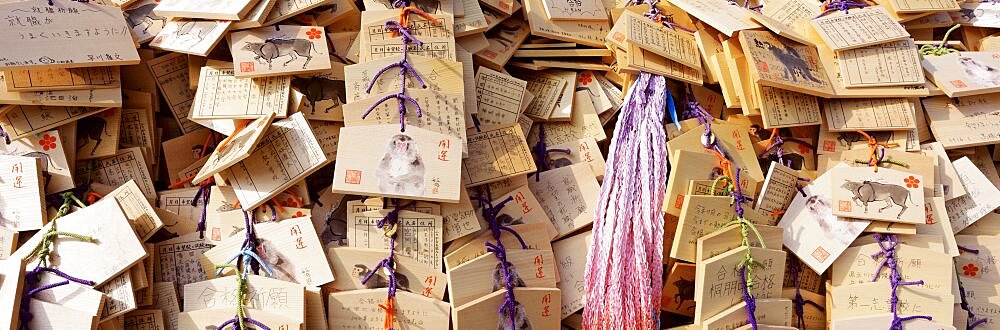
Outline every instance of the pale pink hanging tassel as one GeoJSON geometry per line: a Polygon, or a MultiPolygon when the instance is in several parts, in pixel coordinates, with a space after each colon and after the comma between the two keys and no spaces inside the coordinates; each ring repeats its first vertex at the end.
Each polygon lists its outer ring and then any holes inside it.
{"type": "Polygon", "coordinates": [[[610,146],[607,165],[593,227],[593,238],[586,267],[585,282],[588,289],[583,316],[583,326],[588,329],[653,329],[657,327],[662,281],[663,216],[661,209],[664,197],[667,172],[667,159],[666,138],[663,123],[669,92],[666,88],[664,77],[642,72],[628,92],[616,126],[610,146]]]}

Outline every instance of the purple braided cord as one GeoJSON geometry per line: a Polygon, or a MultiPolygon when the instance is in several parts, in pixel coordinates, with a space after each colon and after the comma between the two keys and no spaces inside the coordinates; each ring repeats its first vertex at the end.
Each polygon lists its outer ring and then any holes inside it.
{"type": "Polygon", "coordinates": [[[486,242],[487,250],[485,251],[494,253],[496,257],[502,266],[503,273],[506,290],[504,302],[498,310],[499,314],[509,316],[510,324],[512,328],[515,324],[515,309],[518,304],[515,297],[511,273],[508,268],[511,264],[506,260],[506,250],[500,238],[503,231],[507,231],[517,238],[522,247],[526,250],[527,246],[522,239],[513,229],[499,223],[497,217],[501,209],[509,202],[513,200],[513,196],[509,196],[495,205],[492,202],[492,197],[487,187],[486,196],[480,194],[474,197],[483,205],[482,215],[489,225],[495,242],[486,242]]]}
{"type": "Polygon", "coordinates": [[[743,287],[743,299],[746,305],[747,321],[751,325],[752,329],[757,330],[758,326],[757,321],[755,315],[756,305],[755,298],[749,293],[749,289],[747,280],[746,275],[747,268],[752,266],[749,264],[745,264],[741,269],[740,276],[743,287]]]}
{"type": "Polygon", "coordinates": [[[661,24],[673,30],[679,29],[687,32],[692,33],[696,32],[696,31],[682,26],[666,19],[666,17],[662,15],[660,10],[656,7],[660,0],[655,0],[650,3],[650,11],[642,15],[652,20],[656,21],[661,22],[661,24]]]}
{"type": "MultiPolygon", "coordinates": [[[[264,251],[258,251],[257,240],[254,226],[255,222],[252,218],[252,212],[243,211],[245,222],[245,239],[241,246],[241,250],[250,251],[254,251],[260,255],[264,251]]],[[[251,257],[249,258],[242,254],[237,261],[237,264],[241,262],[245,265],[249,265],[251,270],[255,274],[259,274],[261,266],[260,262],[256,259],[251,257]]]]}
{"type": "Polygon", "coordinates": [[[532,147],[530,151],[535,157],[535,163],[537,170],[534,174],[537,183],[540,179],[540,173],[549,170],[549,153],[554,152],[558,152],[567,154],[571,154],[571,150],[567,148],[556,148],[548,149],[545,140],[544,124],[539,124],[538,142],[532,147]]]}
{"type": "Polygon", "coordinates": [[[0,128],[0,137],[2,137],[3,138],[5,143],[9,145],[11,142],[9,135],[6,132],[2,127],[1,125],[0,128]]]}
{"type": "Polygon", "coordinates": [[[817,18],[821,17],[831,12],[838,11],[843,11],[847,14],[850,8],[863,8],[868,6],[868,4],[863,2],[854,2],[854,0],[831,0],[825,4],[828,8],[815,17],[817,18]]]}
{"type": "Polygon", "coordinates": [[[883,268],[889,268],[890,273],[889,278],[892,292],[890,301],[893,318],[889,330],[903,329],[902,323],[909,320],[918,319],[932,320],[932,316],[920,315],[901,317],[898,314],[898,297],[897,290],[898,286],[902,285],[906,286],[911,285],[924,285],[922,280],[907,282],[902,280],[897,268],[897,262],[895,254],[895,250],[898,243],[898,236],[894,234],[890,235],[873,234],[873,235],[882,250],[872,255],[872,259],[878,259],[880,255],[884,258],[879,264],[873,276],[872,282],[877,281],[880,273],[883,268]]]}
{"type": "MultiPolygon", "coordinates": [[[[233,317],[235,318],[230,319],[219,325],[216,329],[221,330],[228,326],[232,324],[235,328],[239,328],[238,321],[239,321],[238,317],[233,317]]],[[[265,330],[270,330],[270,328],[260,322],[249,317],[244,317],[243,321],[255,325],[258,329],[265,330]]]]}
{"type": "Polygon", "coordinates": [[[201,197],[202,203],[202,210],[200,219],[197,226],[197,229],[199,233],[199,238],[204,238],[204,233],[206,229],[206,225],[207,209],[210,196],[210,189],[214,182],[212,183],[204,184],[200,186],[191,202],[191,206],[197,206],[199,197],[201,197]]]}
{"type": "Polygon", "coordinates": [[[422,42],[411,35],[408,28],[403,26],[398,21],[390,20],[384,24],[387,30],[399,33],[403,42],[402,53],[402,58],[398,61],[390,64],[382,68],[374,75],[367,88],[365,93],[369,93],[380,76],[388,70],[394,67],[400,67],[401,85],[400,92],[388,95],[380,99],[371,106],[368,109],[361,117],[361,120],[365,118],[375,109],[380,105],[390,99],[396,98],[399,110],[401,132],[405,131],[406,102],[410,103],[416,107],[418,115],[418,119],[422,117],[422,108],[416,100],[406,94],[406,79],[407,73],[411,73],[424,89],[428,87],[420,75],[408,62],[408,44],[413,43],[422,46],[422,42]]]}
{"type": "Polygon", "coordinates": [[[30,308],[30,298],[36,294],[42,291],[61,286],[74,282],[85,285],[92,286],[96,284],[95,282],[71,276],[55,268],[36,266],[33,270],[25,272],[25,276],[27,293],[22,295],[19,314],[20,320],[19,329],[26,330],[29,328],[29,323],[33,318],[30,308]],[[43,272],[49,272],[66,280],[37,287],[39,280],[39,275],[43,272]]]}
{"type": "Polygon", "coordinates": [[[816,308],[821,311],[825,311],[825,309],[814,302],[806,299],[801,295],[800,286],[800,279],[799,275],[801,271],[802,261],[796,260],[791,269],[795,287],[795,297],[792,299],[793,307],[796,318],[797,327],[802,330],[806,329],[804,314],[804,306],[808,304],[816,308]]]}
{"type": "MultiPolygon", "coordinates": [[[[394,255],[395,241],[397,234],[394,232],[390,237],[390,242],[389,253],[387,257],[383,259],[362,279],[361,283],[364,284],[371,279],[378,270],[384,267],[388,270],[388,276],[389,276],[387,297],[392,298],[396,295],[397,285],[394,266],[394,255]]],[[[377,228],[387,230],[397,226],[399,212],[415,203],[412,201],[404,205],[397,202],[393,210],[386,214],[382,219],[377,222],[377,228]]]]}

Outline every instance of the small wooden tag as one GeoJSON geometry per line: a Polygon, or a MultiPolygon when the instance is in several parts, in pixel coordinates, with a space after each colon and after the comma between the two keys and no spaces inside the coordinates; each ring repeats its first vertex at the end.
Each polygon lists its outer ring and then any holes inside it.
{"type": "MultiPolygon", "coordinates": [[[[880,328],[892,325],[893,317],[891,313],[881,313],[877,314],[863,316],[842,318],[833,320],[829,327],[834,330],[865,329],[880,328]]],[[[906,322],[907,329],[920,330],[956,330],[954,325],[920,319],[911,319],[906,322]]]]}
{"type": "Polygon", "coordinates": [[[510,125],[516,123],[520,110],[521,104],[526,92],[527,82],[507,74],[495,71],[486,67],[481,67],[475,75],[478,110],[477,116],[481,123],[487,125],[510,125]]]}
{"type": "Polygon", "coordinates": [[[680,8],[692,16],[716,29],[729,37],[733,37],[736,31],[759,28],[762,27],[754,21],[745,11],[732,9],[727,1],[721,0],[700,1],[698,0],[677,0],[670,3],[680,8]]]}
{"type": "MultiPolygon", "coordinates": [[[[451,269],[487,253],[485,243],[495,241],[491,232],[487,231],[482,233],[471,239],[463,245],[445,256],[444,261],[446,269],[451,269]]],[[[528,249],[533,249],[552,250],[551,242],[546,233],[543,225],[537,224],[526,224],[522,225],[514,225],[509,227],[519,234],[526,244],[528,249]]],[[[518,239],[509,234],[501,234],[500,240],[505,247],[509,250],[518,249],[522,248],[518,239]]]]}
{"type": "Polygon", "coordinates": [[[146,241],[164,225],[147,198],[143,194],[141,190],[134,180],[130,180],[110,193],[105,195],[104,198],[115,199],[131,223],[136,233],[141,241],[146,241]]]}
{"type": "Polygon", "coordinates": [[[694,298],[694,285],[696,265],[683,263],[674,263],[664,283],[661,298],[661,310],[690,317],[694,316],[695,303],[694,298]]]}
{"type": "Polygon", "coordinates": [[[158,3],[154,0],[138,0],[126,6],[122,6],[125,17],[134,38],[139,43],[145,43],[153,39],[162,29],[169,18],[154,14],[152,9],[155,9],[158,3]]]}
{"type": "Polygon", "coordinates": [[[466,187],[471,187],[493,182],[520,175],[535,172],[536,168],[525,138],[519,127],[500,127],[468,135],[470,156],[462,161],[463,182],[466,187]]]}
{"type": "MultiPolygon", "coordinates": [[[[335,291],[348,291],[352,290],[384,288],[388,285],[388,278],[382,273],[386,270],[380,270],[365,284],[360,283],[371,271],[377,261],[385,258],[387,254],[386,250],[345,247],[335,247],[327,249],[327,255],[336,278],[329,286],[335,291]]],[[[406,256],[397,255],[395,261],[395,275],[398,289],[433,298],[443,300],[447,283],[447,275],[415,260],[406,256]]]]}
{"type": "Polygon", "coordinates": [[[190,108],[194,99],[195,95],[188,87],[190,75],[187,69],[188,63],[187,56],[179,53],[171,53],[145,61],[157,85],[171,112],[178,123],[182,132],[186,135],[203,127],[188,119],[190,108]]]}
{"type": "Polygon", "coordinates": [[[232,23],[231,21],[217,21],[175,17],[166,23],[149,44],[150,47],[174,52],[202,56],[206,56],[222,40],[232,23]]]}
{"type": "MultiPolygon", "coordinates": [[[[178,314],[177,319],[177,329],[205,329],[218,326],[218,325],[236,316],[233,308],[229,307],[217,308],[188,311],[178,314]]],[[[303,323],[295,320],[281,313],[268,312],[250,308],[245,308],[245,317],[251,318],[273,329],[292,329],[301,327],[303,323]]]]}
{"type": "MultiPolygon", "coordinates": [[[[740,247],[742,238],[740,226],[730,225],[698,238],[696,242],[695,261],[700,262],[740,247]]],[[[776,249],[781,246],[783,235],[781,228],[757,223],[756,228],[761,234],[762,241],[759,240],[755,234],[748,236],[748,243],[753,247],[776,249]]]]}
{"type": "Polygon", "coordinates": [[[201,182],[216,174],[225,170],[250,156],[265,135],[274,117],[274,113],[269,113],[254,120],[248,124],[231,138],[228,143],[221,148],[216,148],[208,158],[205,164],[194,177],[190,182],[201,182]]]}
{"type": "Polygon", "coordinates": [[[458,173],[461,166],[459,152],[461,143],[453,137],[413,126],[407,127],[406,132],[400,132],[399,127],[395,125],[365,126],[345,127],[341,130],[340,143],[338,150],[337,169],[334,175],[333,184],[334,192],[372,195],[434,201],[457,202],[459,198],[460,182],[461,178],[452,174],[458,173]],[[384,152],[371,153],[371,142],[384,143],[384,152]]]}
{"type": "MultiPolygon", "coordinates": [[[[839,287],[835,286],[828,295],[832,298],[826,305],[833,321],[853,317],[870,315],[890,312],[890,302],[885,299],[887,294],[892,291],[889,281],[885,280],[839,287]]],[[[945,294],[919,285],[911,285],[909,286],[899,286],[896,290],[899,301],[897,307],[900,316],[921,315],[931,316],[935,322],[952,325],[953,319],[954,296],[949,293],[945,294]]]]}
{"type": "Polygon", "coordinates": [[[840,51],[907,39],[909,34],[889,13],[885,7],[877,6],[861,8],[847,12],[835,11],[824,16],[812,19],[811,22],[816,32],[833,51],[840,51]]]}
{"type": "Polygon", "coordinates": [[[583,308],[585,300],[585,282],[584,278],[587,255],[592,239],[592,232],[587,231],[552,243],[552,248],[556,259],[559,278],[558,286],[561,294],[561,318],[563,319],[583,308]]]}
{"type": "Polygon", "coordinates": [[[183,287],[185,297],[183,310],[192,311],[205,309],[224,308],[234,309],[240,306],[279,314],[299,323],[305,322],[305,290],[304,285],[251,274],[247,276],[247,300],[241,302],[233,301],[238,289],[236,279],[232,276],[222,277],[210,280],[187,284],[183,287]]]}
{"type": "Polygon", "coordinates": [[[742,31],[740,35],[740,40],[751,75],[746,77],[761,85],[818,96],[833,96],[833,89],[825,70],[822,64],[815,59],[820,58],[815,47],[796,44],[766,31],[742,31]]]}
{"type": "Polygon", "coordinates": [[[834,215],[841,217],[845,217],[908,223],[924,223],[927,215],[923,212],[925,179],[922,175],[885,168],[880,169],[876,172],[873,168],[857,167],[838,167],[830,170],[831,179],[833,186],[830,206],[834,215]]]}
{"type": "Polygon", "coordinates": [[[207,66],[201,68],[199,83],[189,118],[201,120],[214,119],[254,119],[274,112],[279,119],[287,116],[287,108],[292,77],[286,76],[246,79],[236,78],[231,67],[217,67],[207,66]]]}
{"type": "MultiPolygon", "coordinates": [[[[497,291],[505,291],[504,274],[499,262],[494,254],[488,253],[449,270],[448,276],[449,290],[449,301],[455,306],[460,306],[497,291]]],[[[556,265],[552,251],[542,250],[510,250],[507,255],[508,266],[507,270],[514,287],[555,288],[558,280],[554,269],[556,265]]]]}
{"type": "Polygon", "coordinates": [[[593,222],[594,211],[597,207],[594,197],[600,195],[600,186],[592,177],[589,165],[583,164],[576,164],[540,173],[538,180],[528,179],[528,186],[537,198],[542,209],[548,216],[558,233],[557,238],[565,236],[593,222]]]}
{"type": "MultiPolygon", "coordinates": [[[[125,271],[148,255],[132,229],[127,219],[115,200],[102,200],[89,206],[68,214],[59,220],[59,230],[92,237],[97,242],[87,242],[71,238],[57,239],[55,252],[59,255],[59,269],[76,277],[94,281],[98,287],[125,271]],[[103,256],[96,259],[92,256],[103,256]]],[[[25,258],[42,239],[47,228],[43,228],[27,242],[11,257],[25,258]]],[[[52,221],[46,226],[53,226],[52,221]]]]}
{"type": "Polygon", "coordinates": [[[3,74],[7,92],[48,91],[114,88],[120,88],[121,84],[120,72],[117,67],[92,67],[88,68],[49,68],[4,70],[3,74]]]}
{"type": "Polygon", "coordinates": [[[105,157],[115,155],[118,151],[118,143],[120,135],[121,113],[121,109],[115,108],[100,112],[95,115],[77,120],[77,133],[76,140],[77,144],[76,153],[76,160],[85,160],[105,157]]]}
{"type": "Polygon", "coordinates": [[[124,315],[124,324],[127,329],[138,329],[161,330],[167,330],[161,310],[155,309],[143,309],[141,310],[135,310],[124,315]]]}
{"type": "Polygon", "coordinates": [[[331,69],[325,33],[322,27],[289,25],[273,26],[235,32],[230,35],[230,48],[233,54],[234,70],[234,75],[241,78],[252,77],[272,76],[293,73],[306,73],[317,72],[331,69]]]}
{"type": "Polygon", "coordinates": [[[253,6],[256,1],[250,0],[228,0],[215,2],[207,4],[199,1],[185,0],[162,0],[152,11],[158,15],[170,17],[183,17],[207,19],[230,20],[239,20],[245,16],[253,6]]]}
{"type": "MultiPolygon", "coordinates": [[[[203,281],[207,279],[205,272],[200,266],[199,256],[213,247],[201,239],[195,231],[156,244],[156,253],[158,260],[154,267],[154,282],[170,282],[171,293],[187,284],[203,281]]],[[[183,299],[183,291],[173,300],[183,299]]],[[[162,292],[158,294],[157,300],[162,300],[161,296],[166,293],[162,292]]],[[[159,286],[154,285],[154,289],[159,289],[159,286]]]]}
{"type": "MultiPolygon", "coordinates": [[[[475,53],[474,57],[477,63],[494,70],[501,71],[513,54],[527,38],[531,32],[529,25],[518,17],[510,17],[497,24],[502,28],[492,30],[486,33],[489,45],[488,47],[475,53]]],[[[500,7],[507,5],[508,0],[485,0],[480,2],[489,6],[490,2],[497,1],[500,7]]],[[[512,10],[512,6],[507,8],[512,10]]]]}
{"type": "Polygon", "coordinates": [[[4,196],[0,200],[0,225],[16,231],[22,231],[40,229],[48,222],[45,206],[41,158],[17,156],[0,156],[0,195],[4,196]]]}
{"type": "MultiPolygon", "coordinates": [[[[794,314],[791,300],[780,298],[766,298],[756,300],[754,314],[757,322],[758,330],[763,329],[796,329],[789,327],[794,314]]],[[[745,302],[740,302],[701,323],[702,329],[709,330],[740,329],[746,329],[747,323],[747,306],[745,302]],[[732,327],[738,323],[742,326],[732,327]]]]}
{"type": "Polygon", "coordinates": [[[558,289],[552,288],[514,288],[514,294],[516,303],[512,312],[515,324],[511,325],[511,318],[510,314],[496,312],[504,302],[506,291],[498,291],[480,298],[461,306],[457,306],[453,314],[454,327],[464,329],[506,328],[517,329],[537,328],[542,329],[555,329],[559,327],[560,314],[557,310],[561,305],[561,297],[558,289]]]}
{"type": "Polygon", "coordinates": [[[52,5],[45,7],[41,4],[24,1],[10,2],[0,5],[0,12],[9,19],[9,26],[0,33],[0,59],[0,68],[33,68],[84,67],[138,64],[140,60],[121,9],[113,6],[77,2],[66,0],[53,0],[52,5]]]}
{"type": "Polygon", "coordinates": [[[743,293],[739,279],[741,270],[737,265],[742,261],[749,249],[755,261],[760,262],[764,267],[755,267],[753,272],[755,285],[752,289],[752,294],[757,298],[770,298],[779,297],[781,290],[781,279],[785,270],[785,251],[766,249],[751,247],[741,247],[703,261],[703,267],[698,267],[696,271],[695,290],[695,298],[697,302],[695,310],[695,318],[696,322],[707,320],[712,316],[716,315],[742,300],[743,293]]]}
{"type": "Polygon", "coordinates": [[[1000,91],[1000,82],[985,74],[989,68],[1000,66],[1000,60],[994,57],[998,52],[961,52],[937,56],[927,56],[922,58],[922,65],[929,79],[949,97],[958,97],[991,93],[1000,91]]]}
{"type": "MultiPolygon", "coordinates": [[[[386,301],[387,289],[365,289],[333,293],[329,295],[327,314],[330,329],[370,329],[383,327],[385,320],[385,311],[378,306],[386,301]]],[[[396,292],[394,305],[396,323],[391,326],[417,330],[426,329],[448,329],[450,305],[439,300],[400,290],[396,292]]]]}
{"type": "MultiPolygon", "coordinates": [[[[442,262],[441,258],[442,254],[441,230],[442,221],[440,216],[403,210],[398,213],[399,222],[397,225],[400,239],[396,242],[398,253],[416,260],[432,269],[441,269],[442,262]]],[[[388,250],[390,246],[390,238],[386,236],[384,230],[376,227],[377,223],[388,214],[391,210],[360,212],[348,219],[347,230],[347,235],[350,247],[369,248],[388,250]]]]}
{"type": "MultiPolygon", "coordinates": [[[[277,222],[263,222],[255,225],[255,231],[260,242],[258,246],[260,256],[274,271],[274,277],[281,280],[299,283],[308,286],[319,286],[333,281],[334,278],[324,254],[323,249],[311,221],[308,217],[300,217],[277,222]]],[[[207,251],[199,258],[203,271],[207,273],[209,278],[216,278],[215,265],[224,264],[234,253],[238,252],[245,237],[237,235],[226,240],[207,251]]],[[[234,274],[232,269],[222,272],[222,276],[234,274]]]]}
{"type": "Polygon", "coordinates": [[[85,165],[77,164],[77,178],[91,177],[93,181],[116,187],[124,184],[131,180],[135,182],[146,198],[153,199],[157,196],[153,184],[148,172],[148,168],[142,156],[141,149],[137,148],[130,148],[122,150],[112,157],[105,158],[95,161],[93,167],[88,169],[85,165]]]}
{"type": "Polygon", "coordinates": [[[12,329],[18,326],[20,308],[23,283],[24,261],[17,258],[0,260],[0,320],[7,320],[5,326],[12,329]]]}

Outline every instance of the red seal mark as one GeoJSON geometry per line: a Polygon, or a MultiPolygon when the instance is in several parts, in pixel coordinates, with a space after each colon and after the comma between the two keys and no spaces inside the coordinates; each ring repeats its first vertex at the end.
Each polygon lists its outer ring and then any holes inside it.
{"type": "Polygon", "coordinates": [[[838,206],[839,211],[844,212],[851,212],[852,210],[852,205],[850,201],[846,201],[842,200],[843,201],[839,201],[838,206]]]}
{"type": "Polygon", "coordinates": [[[823,248],[821,247],[817,247],[811,254],[811,255],[816,261],[821,262],[825,262],[830,255],[830,253],[823,248]]]}
{"type": "Polygon", "coordinates": [[[951,80],[953,81],[948,81],[956,88],[967,88],[967,84],[962,80],[951,80]]]}
{"type": "Polygon", "coordinates": [[[240,71],[243,72],[253,72],[255,71],[254,66],[254,62],[251,62],[247,61],[245,62],[240,62],[240,71]]]}
{"type": "Polygon", "coordinates": [[[347,170],[346,172],[345,179],[345,183],[350,184],[360,184],[361,181],[362,171],[358,170],[347,170]]]}
{"type": "Polygon", "coordinates": [[[836,150],[836,141],[824,141],[823,146],[823,150],[829,152],[835,152],[836,150]]]}

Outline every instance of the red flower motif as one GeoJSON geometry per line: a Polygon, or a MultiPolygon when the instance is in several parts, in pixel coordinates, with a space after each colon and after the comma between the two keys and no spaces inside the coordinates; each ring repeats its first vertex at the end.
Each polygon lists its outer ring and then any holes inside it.
{"type": "Polygon", "coordinates": [[[580,74],[579,81],[581,85],[588,85],[591,81],[592,83],[592,77],[591,73],[587,72],[583,72],[585,73],[580,74]]]}
{"type": "Polygon", "coordinates": [[[301,211],[297,211],[294,217],[293,218],[303,217],[305,216],[303,212],[301,211]]]}
{"type": "Polygon", "coordinates": [[[908,178],[904,179],[904,182],[908,188],[919,188],[920,180],[918,179],[913,176],[909,176],[908,178]]]}
{"type": "Polygon", "coordinates": [[[57,147],[56,144],[56,139],[55,137],[48,134],[44,134],[40,140],[39,139],[38,144],[42,147],[43,151],[53,150],[57,147]]]}
{"type": "Polygon", "coordinates": [[[964,266],[963,267],[963,272],[965,276],[974,277],[976,276],[979,269],[976,265],[970,263],[964,266]]]}
{"type": "Polygon", "coordinates": [[[315,28],[313,28],[306,32],[306,33],[309,39],[318,39],[321,37],[322,33],[321,31],[315,28]]]}

